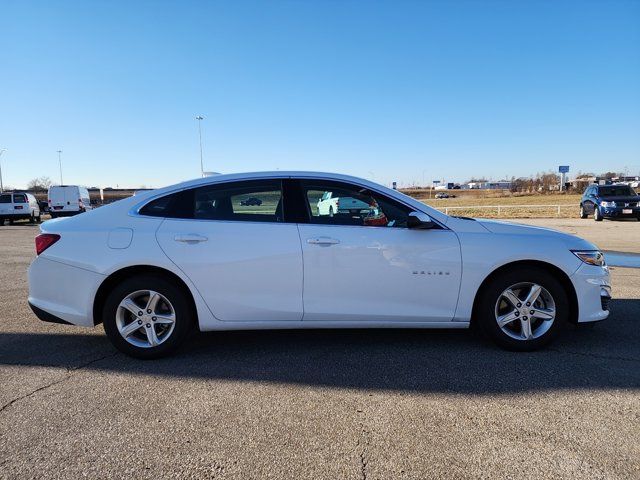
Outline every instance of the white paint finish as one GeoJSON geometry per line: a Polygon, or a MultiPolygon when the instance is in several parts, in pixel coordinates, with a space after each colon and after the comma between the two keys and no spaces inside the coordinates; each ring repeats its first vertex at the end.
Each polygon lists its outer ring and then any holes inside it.
{"type": "Polygon", "coordinates": [[[125,249],[129,247],[131,243],[133,236],[133,229],[120,227],[110,231],[108,235],[108,239],[107,243],[110,249],[125,249]]]}
{"type": "Polygon", "coordinates": [[[332,320],[355,321],[431,321],[435,322],[450,321],[455,312],[461,275],[460,247],[456,234],[448,230],[411,230],[403,228],[313,225],[307,224],[299,226],[304,258],[304,321],[327,321],[332,320]],[[315,243],[323,238],[325,243],[315,243]]]}
{"type": "Polygon", "coordinates": [[[48,197],[49,207],[52,212],[61,214],[92,210],[89,193],[86,187],[75,185],[54,185],[49,188],[48,193],[48,197]]]}
{"type": "Polygon", "coordinates": [[[37,218],[41,214],[38,202],[32,194],[24,192],[18,192],[14,193],[8,192],[2,192],[1,195],[5,201],[0,202],[0,219],[5,219],[10,220],[13,218],[22,218],[32,216],[37,218]],[[21,200],[26,200],[26,202],[20,201],[21,200]]]}
{"type": "Polygon", "coordinates": [[[72,324],[83,326],[93,326],[93,319],[92,310],[94,294],[98,287],[105,277],[94,272],[56,262],[46,258],[38,257],[31,265],[28,270],[29,290],[29,302],[41,309],[46,311],[72,324]]]}
{"type": "Polygon", "coordinates": [[[261,321],[300,321],[302,317],[302,254],[296,225],[279,223],[166,219],[157,232],[157,240],[166,254],[199,288],[202,295],[210,309],[219,320],[232,322],[256,320],[261,321]],[[207,240],[201,241],[187,241],[199,237],[207,240]]]}
{"type": "Polygon", "coordinates": [[[596,266],[588,265],[583,263],[571,278],[573,284],[575,288],[579,306],[578,323],[597,321],[607,318],[609,312],[601,310],[600,292],[604,286],[607,291],[610,291],[611,287],[609,275],[608,271],[596,266]]]}
{"type": "Polygon", "coordinates": [[[570,277],[578,295],[580,322],[606,317],[599,304],[599,286],[592,283],[593,279],[609,279],[605,269],[588,270],[569,250],[596,249],[593,245],[577,237],[546,229],[525,227],[504,222],[473,221],[449,217],[399,193],[367,181],[342,175],[284,172],[267,173],[220,175],[147,192],[74,217],[44,222],[42,232],[60,233],[63,238],[35,259],[30,270],[31,299],[42,309],[78,325],[93,325],[92,302],[99,284],[84,278],[104,278],[117,270],[131,266],[150,265],[172,272],[184,281],[194,297],[200,328],[204,330],[262,328],[312,328],[406,326],[458,327],[468,325],[476,292],[484,279],[497,268],[510,262],[521,260],[538,260],[555,265],[570,277]],[[431,217],[451,230],[402,231],[435,242],[432,249],[413,238],[398,236],[396,229],[376,227],[348,227],[363,232],[345,236],[336,232],[340,227],[300,225],[303,234],[301,242],[296,225],[282,224],[165,220],[133,214],[139,206],[160,195],[194,186],[243,179],[292,177],[352,182],[390,196],[431,217]],[[453,275],[442,284],[435,277],[407,274],[410,265],[420,265],[410,271],[428,271],[431,264],[451,269],[460,264],[460,255],[462,263],[458,303],[452,323],[441,320],[450,318],[451,297],[458,295],[453,275]],[[129,247],[124,249],[109,249],[109,232],[122,228],[134,231],[129,247]],[[304,274],[307,278],[308,314],[302,322],[302,248],[306,254],[304,274]],[[341,271],[351,280],[339,288],[323,280],[341,271]],[[175,237],[182,234],[208,237],[204,242],[176,242],[175,237]],[[307,237],[340,241],[327,246],[306,243],[307,237]],[[381,295],[389,304],[377,299],[377,309],[365,302],[368,295],[381,295]],[[160,249],[159,238],[171,257],[183,264],[181,269],[160,249]],[[460,239],[460,251],[456,253],[452,238],[460,239]],[[47,289],[37,285],[44,278],[49,279],[47,289]],[[214,223],[229,226],[213,232],[214,223]],[[213,310],[227,320],[222,321],[212,314],[213,310]],[[348,317],[336,314],[331,305],[348,317]],[[354,292],[356,297],[348,298],[347,292],[354,292]],[[425,291],[428,302],[420,296],[425,291]]]}

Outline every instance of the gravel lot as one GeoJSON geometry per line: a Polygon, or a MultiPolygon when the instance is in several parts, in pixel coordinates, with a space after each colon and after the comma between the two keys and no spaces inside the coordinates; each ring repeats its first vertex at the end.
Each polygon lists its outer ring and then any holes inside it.
{"type": "MultiPolygon", "coordinates": [[[[0,227],[0,478],[159,477],[218,478],[432,478],[439,477],[542,478],[640,478],[640,269],[613,268],[614,296],[610,320],[591,329],[567,327],[552,348],[529,354],[505,353],[474,333],[455,331],[337,331],[220,333],[196,335],[176,357],[143,363],[120,355],[110,346],[101,327],[92,330],[42,323],[33,316],[27,305],[26,269],[33,255],[36,226],[0,227]]],[[[606,250],[640,252],[640,223],[552,220],[531,222],[577,232],[606,250]]]]}

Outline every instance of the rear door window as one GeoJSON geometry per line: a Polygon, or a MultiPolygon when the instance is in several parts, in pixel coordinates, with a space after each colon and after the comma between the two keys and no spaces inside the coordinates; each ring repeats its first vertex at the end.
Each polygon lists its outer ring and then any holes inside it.
{"type": "Polygon", "coordinates": [[[0,195],[0,203],[12,203],[12,198],[11,194],[2,194],[4,195],[0,195]]]}
{"type": "Polygon", "coordinates": [[[14,201],[14,203],[27,203],[27,199],[26,195],[22,194],[15,194],[13,195],[14,201]]]}
{"type": "Polygon", "coordinates": [[[209,220],[244,221],[277,222],[283,222],[283,216],[282,186],[280,180],[258,180],[252,181],[234,182],[204,186],[195,190],[195,218],[209,220]]]}

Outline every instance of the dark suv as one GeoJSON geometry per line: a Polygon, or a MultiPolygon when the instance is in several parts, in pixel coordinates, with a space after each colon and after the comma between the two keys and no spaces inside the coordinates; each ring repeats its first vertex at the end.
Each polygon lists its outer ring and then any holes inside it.
{"type": "Polygon", "coordinates": [[[584,219],[593,213],[595,221],[600,221],[606,218],[635,218],[640,220],[640,197],[630,186],[622,184],[618,185],[591,185],[585,190],[580,203],[580,217],[584,219]]]}

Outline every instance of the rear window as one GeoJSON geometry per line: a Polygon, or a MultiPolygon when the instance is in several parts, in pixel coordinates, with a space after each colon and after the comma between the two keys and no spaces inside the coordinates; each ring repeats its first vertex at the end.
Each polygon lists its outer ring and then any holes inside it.
{"type": "Polygon", "coordinates": [[[623,196],[635,196],[635,193],[631,187],[625,185],[623,186],[614,186],[600,187],[599,192],[600,196],[604,197],[623,196]]]}
{"type": "Polygon", "coordinates": [[[10,194],[2,194],[4,195],[0,195],[0,203],[12,203],[12,198],[10,194]]]}
{"type": "Polygon", "coordinates": [[[14,194],[14,203],[27,203],[27,199],[26,195],[22,194],[14,194]]]}

